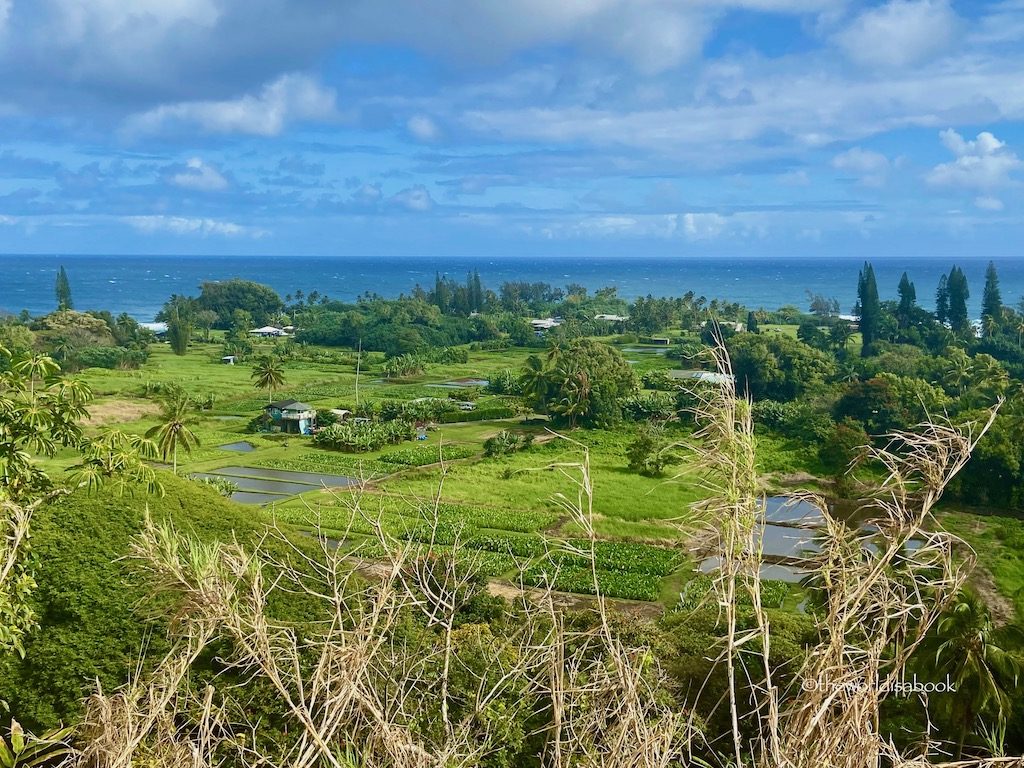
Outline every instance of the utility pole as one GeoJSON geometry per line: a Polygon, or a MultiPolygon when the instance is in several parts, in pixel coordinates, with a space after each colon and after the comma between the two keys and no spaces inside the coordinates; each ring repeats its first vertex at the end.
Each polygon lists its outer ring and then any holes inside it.
{"type": "Polygon", "coordinates": [[[359,380],[361,360],[361,337],[358,342],[355,388],[355,399],[356,409],[359,405],[359,380]]]}

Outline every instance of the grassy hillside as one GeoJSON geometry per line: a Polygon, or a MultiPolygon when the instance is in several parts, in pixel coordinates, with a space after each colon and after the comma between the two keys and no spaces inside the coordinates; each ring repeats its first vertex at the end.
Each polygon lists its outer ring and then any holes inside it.
{"type": "Polygon", "coordinates": [[[6,658],[0,666],[0,697],[8,703],[12,715],[33,730],[81,719],[81,699],[94,689],[97,680],[107,691],[121,683],[126,672],[134,667],[146,641],[152,659],[165,649],[163,626],[146,618],[146,589],[132,563],[123,559],[131,538],[141,530],[147,505],[154,520],[167,520],[180,530],[191,532],[206,540],[229,540],[234,533],[243,541],[263,528],[251,510],[225,500],[212,490],[161,472],[165,496],[118,497],[108,492],[90,495],[80,492],[39,510],[34,517],[33,556],[38,587],[34,601],[40,624],[26,644],[26,659],[6,658]]]}

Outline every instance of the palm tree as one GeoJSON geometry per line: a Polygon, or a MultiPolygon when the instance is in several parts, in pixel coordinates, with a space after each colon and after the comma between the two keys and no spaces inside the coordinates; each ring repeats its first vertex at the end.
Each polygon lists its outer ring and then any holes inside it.
{"type": "Polygon", "coordinates": [[[845,351],[849,341],[853,334],[850,324],[846,322],[838,322],[831,327],[830,334],[830,341],[838,350],[845,351]]]}
{"type": "Polygon", "coordinates": [[[279,361],[270,356],[263,356],[257,362],[252,371],[251,378],[255,379],[254,386],[259,389],[268,389],[268,402],[272,402],[274,389],[282,387],[285,382],[283,369],[279,361]]]}
{"type": "Polygon", "coordinates": [[[945,384],[959,395],[963,395],[972,379],[973,366],[971,360],[963,350],[954,348],[947,350],[946,358],[949,366],[944,377],[945,384]]]}
{"type": "Polygon", "coordinates": [[[162,405],[161,422],[146,432],[146,438],[155,439],[156,444],[162,458],[166,461],[168,456],[172,456],[172,470],[176,476],[177,470],[177,453],[179,446],[188,454],[201,443],[197,436],[188,426],[193,420],[189,408],[189,398],[181,394],[176,394],[165,399],[162,405]]]}
{"type": "Polygon", "coordinates": [[[1017,683],[1021,670],[1020,660],[1004,647],[1011,644],[1018,646],[1024,636],[1020,628],[1010,625],[997,631],[986,604],[976,595],[964,591],[940,619],[921,647],[930,672],[936,675],[949,675],[956,692],[947,698],[948,714],[956,730],[957,744],[956,759],[960,759],[966,739],[982,715],[992,714],[1002,721],[1012,706],[1011,694],[1017,683]]]}
{"type": "Polygon", "coordinates": [[[1024,339],[1024,315],[1019,317],[1016,327],[1018,334],[1018,347],[1020,348],[1022,345],[1022,339],[1024,339]]]}
{"type": "Polygon", "coordinates": [[[996,333],[998,329],[998,325],[995,318],[990,315],[985,315],[982,319],[982,327],[984,338],[992,338],[996,333]]]}
{"type": "Polygon", "coordinates": [[[557,413],[568,418],[570,427],[574,428],[578,419],[589,411],[592,391],[590,378],[587,372],[571,361],[557,370],[557,378],[563,381],[560,389],[562,396],[559,402],[554,409],[557,413]]]}
{"type": "Polygon", "coordinates": [[[536,355],[530,355],[525,362],[523,373],[521,378],[523,393],[529,402],[539,409],[543,409],[546,403],[550,385],[550,381],[548,377],[548,371],[542,359],[536,355]]]}

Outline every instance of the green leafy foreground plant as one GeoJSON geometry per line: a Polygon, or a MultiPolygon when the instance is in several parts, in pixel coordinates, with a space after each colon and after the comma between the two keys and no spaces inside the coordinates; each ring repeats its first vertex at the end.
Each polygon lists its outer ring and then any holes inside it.
{"type": "Polygon", "coordinates": [[[12,720],[9,738],[0,737],[0,768],[41,768],[57,766],[74,753],[68,744],[75,729],[69,728],[55,729],[39,736],[25,732],[16,720],[12,720]]]}

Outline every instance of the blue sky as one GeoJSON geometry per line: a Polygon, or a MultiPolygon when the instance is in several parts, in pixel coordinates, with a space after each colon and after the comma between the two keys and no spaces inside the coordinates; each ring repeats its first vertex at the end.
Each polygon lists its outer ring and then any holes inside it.
{"type": "Polygon", "coordinates": [[[59,253],[460,255],[954,255],[1019,256],[1024,229],[1024,2],[792,0],[276,0],[0,0],[0,253],[59,253]]]}

